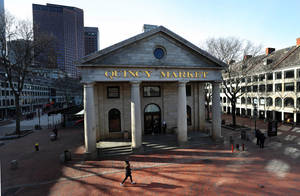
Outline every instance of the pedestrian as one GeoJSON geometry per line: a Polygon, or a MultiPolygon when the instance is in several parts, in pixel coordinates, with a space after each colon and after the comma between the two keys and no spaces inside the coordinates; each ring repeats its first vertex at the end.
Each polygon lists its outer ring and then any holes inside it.
{"type": "Polygon", "coordinates": [[[132,180],[131,169],[130,164],[128,160],[126,160],[125,163],[125,175],[126,175],[124,179],[120,184],[122,187],[125,181],[126,181],[128,177],[130,177],[131,183],[131,184],[135,184],[136,183],[132,180]]]}
{"type": "Polygon", "coordinates": [[[165,119],[162,124],[163,134],[167,133],[166,132],[167,125],[165,121],[165,119]]]}
{"type": "Polygon", "coordinates": [[[260,143],[258,142],[260,142],[259,138],[261,133],[260,130],[256,129],[255,132],[255,136],[257,140],[257,141],[256,145],[260,145],[260,143]]]}
{"type": "Polygon", "coordinates": [[[265,135],[262,133],[261,133],[259,138],[260,142],[260,148],[264,148],[265,135]]]}

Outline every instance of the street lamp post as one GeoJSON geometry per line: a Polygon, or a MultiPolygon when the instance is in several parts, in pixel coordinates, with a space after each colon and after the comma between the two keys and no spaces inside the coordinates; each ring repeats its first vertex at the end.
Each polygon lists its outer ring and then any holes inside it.
{"type": "Polygon", "coordinates": [[[256,129],[256,125],[257,111],[257,104],[255,103],[253,103],[253,107],[254,109],[253,113],[255,122],[255,131],[256,129]]]}

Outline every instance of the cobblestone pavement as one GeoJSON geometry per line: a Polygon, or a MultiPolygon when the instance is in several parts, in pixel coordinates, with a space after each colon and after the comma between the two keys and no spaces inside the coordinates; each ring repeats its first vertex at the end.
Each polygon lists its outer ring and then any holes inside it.
{"type": "MultiPolygon", "coordinates": [[[[53,127],[55,123],[56,124],[59,124],[61,121],[61,114],[58,114],[49,116],[46,114],[45,114],[40,117],[40,119],[37,117],[36,117],[30,120],[22,120],[20,124],[21,128],[21,130],[30,129],[34,129],[34,126],[39,124],[39,120],[40,121],[40,125],[44,128],[51,127],[49,126],[53,127]]],[[[15,120],[13,120],[8,124],[0,126],[0,136],[3,136],[8,133],[13,133],[15,130],[15,120]]]]}
{"type": "Polygon", "coordinates": [[[49,141],[49,131],[45,130],[37,132],[9,143],[0,147],[2,167],[2,190],[5,195],[92,195],[299,195],[300,188],[299,183],[300,178],[299,161],[299,144],[297,140],[300,129],[283,126],[279,131],[283,133],[277,138],[267,139],[265,149],[259,149],[252,140],[247,142],[239,139],[239,132],[222,129],[225,140],[229,135],[233,135],[236,143],[245,144],[246,151],[240,151],[236,150],[232,153],[228,143],[223,144],[207,143],[203,146],[199,140],[199,146],[195,145],[189,148],[183,148],[166,151],[154,152],[141,155],[131,155],[127,157],[120,157],[99,161],[83,161],[82,156],[83,150],[83,129],[69,129],[59,130],[59,140],[53,142],[49,141]],[[134,172],[133,177],[137,184],[130,184],[128,180],[123,187],[119,185],[124,177],[123,160],[129,158],[134,172]],[[72,161],[67,164],[59,164],[59,156],[66,148],[72,151],[72,161]],[[9,170],[9,162],[13,159],[17,159],[20,167],[16,170],[9,170]],[[40,151],[35,153],[33,144],[38,141],[40,145],[40,151]]]}

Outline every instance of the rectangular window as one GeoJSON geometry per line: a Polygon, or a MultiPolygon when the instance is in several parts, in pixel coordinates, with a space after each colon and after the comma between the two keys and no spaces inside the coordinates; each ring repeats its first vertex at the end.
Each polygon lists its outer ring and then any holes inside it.
{"type": "Polygon", "coordinates": [[[257,82],[258,80],[258,76],[256,75],[257,76],[253,76],[253,82],[257,82]]]}
{"type": "Polygon", "coordinates": [[[288,91],[294,91],[294,83],[285,83],[284,85],[285,89],[283,90],[288,91]]]}
{"type": "Polygon", "coordinates": [[[191,85],[186,85],[186,96],[191,96],[191,85]]]}
{"type": "Polygon", "coordinates": [[[143,88],[143,96],[146,97],[160,97],[160,87],[158,86],[146,86],[144,87],[143,88]]]}
{"type": "Polygon", "coordinates": [[[267,80],[273,80],[273,73],[268,73],[267,76],[267,80]]]}
{"type": "Polygon", "coordinates": [[[265,85],[259,85],[259,92],[265,92],[265,85]]]}
{"type": "Polygon", "coordinates": [[[300,92],[300,82],[297,82],[297,92],[300,92]]]}
{"type": "Polygon", "coordinates": [[[263,81],[265,78],[265,74],[260,74],[259,77],[259,81],[263,81]]]}
{"type": "Polygon", "coordinates": [[[277,83],[276,85],[275,83],[275,92],[281,92],[282,90],[282,84],[281,83],[277,83]]]}
{"type": "Polygon", "coordinates": [[[244,93],[246,89],[246,87],[244,86],[242,87],[241,88],[241,92],[244,93]]]}
{"type": "Polygon", "coordinates": [[[276,75],[276,79],[282,79],[282,72],[276,72],[275,75],[276,75]]]}
{"type": "Polygon", "coordinates": [[[251,92],[251,86],[247,86],[247,92],[251,92]]]}
{"type": "Polygon", "coordinates": [[[251,77],[247,77],[247,82],[250,83],[251,83],[251,77]]]}
{"type": "Polygon", "coordinates": [[[286,71],[284,72],[285,76],[285,78],[294,78],[294,70],[289,70],[291,71],[286,71]]]}
{"type": "Polygon", "coordinates": [[[120,98],[120,90],[119,86],[113,86],[115,87],[110,86],[112,87],[107,87],[107,98],[120,98]]]}
{"type": "Polygon", "coordinates": [[[245,78],[242,78],[241,81],[243,84],[245,82],[245,78]]]}
{"type": "Polygon", "coordinates": [[[267,92],[272,92],[273,90],[273,85],[271,84],[267,84],[267,92]]]}
{"type": "Polygon", "coordinates": [[[253,85],[253,92],[258,92],[258,85],[253,85]]]}
{"type": "Polygon", "coordinates": [[[300,78],[300,69],[297,69],[297,77],[300,78]]]}
{"type": "Polygon", "coordinates": [[[259,101],[259,105],[264,105],[265,103],[265,102],[264,98],[260,98],[259,101]]]}

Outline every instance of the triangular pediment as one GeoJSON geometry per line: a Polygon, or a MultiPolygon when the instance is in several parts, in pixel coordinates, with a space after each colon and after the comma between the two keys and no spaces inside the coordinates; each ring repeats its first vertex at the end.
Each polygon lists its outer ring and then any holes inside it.
{"type": "Polygon", "coordinates": [[[222,68],[226,65],[209,54],[172,32],[161,26],[153,30],[140,34],[129,39],[102,50],[85,57],[79,62],[79,67],[90,66],[90,65],[97,66],[105,65],[114,66],[155,66],[178,67],[195,67],[218,68],[222,68]],[[163,58],[159,59],[155,57],[154,50],[159,47],[164,49],[164,54],[163,58]]]}

